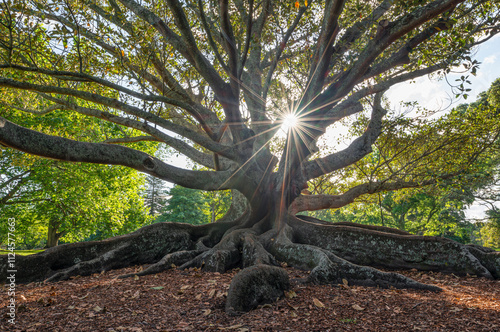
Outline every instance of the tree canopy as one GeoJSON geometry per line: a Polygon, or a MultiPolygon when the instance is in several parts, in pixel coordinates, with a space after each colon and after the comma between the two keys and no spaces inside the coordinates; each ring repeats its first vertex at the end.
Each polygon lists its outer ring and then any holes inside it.
{"type": "MultiPolygon", "coordinates": [[[[58,2],[28,1],[5,2],[2,6],[2,56],[0,85],[3,89],[3,105],[21,104],[10,109],[16,112],[44,113],[59,109],[134,129],[112,138],[114,143],[148,140],[163,142],[200,164],[216,170],[196,172],[177,168],[134,148],[105,144],[97,138],[90,143],[60,139],[45,128],[37,128],[48,136],[16,126],[15,120],[7,114],[1,131],[3,144],[32,153],[59,159],[125,165],[187,187],[207,190],[238,189],[250,199],[261,189],[259,185],[271,174],[277,183],[289,183],[292,177],[299,183],[285,187],[304,186],[304,181],[336,171],[357,162],[372,151],[372,145],[382,130],[382,119],[386,113],[381,104],[381,93],[394,84],[435,72],[443,75],[461,63],[475,71],[478,63],[470,57],[471,49],[498,33],[498,3],[492,1],[376,2],[367,3],[338,1],[316,2],[223,2],[167,1],[163,3],[143,3],[127,0],[116,2],[58,2]],[[317,158],[315,143],[328,127],[344,118],[365,114],[367,129],[345,149],[317,158]],[[297,117],[299,123],[291,130],[284,152],[276,158],[269,151],[269,142],[289,113],[297,117]]],[[[401,178],[397,184],[384,182],[385,189],[410,185],[411,179],[401,178]]],[[[374,192],[373,184],[357,188],[359,193],[374,192]]]]}

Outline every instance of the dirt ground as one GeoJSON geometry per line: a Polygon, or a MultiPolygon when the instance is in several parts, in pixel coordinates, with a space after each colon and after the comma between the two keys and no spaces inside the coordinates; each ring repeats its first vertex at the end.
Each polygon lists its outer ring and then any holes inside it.
{"type": "Polygon", "coordinates": [[[14,325],[9,323],[7,307],[9,299],[6,286],[1,294],[0,331],[226,331],[468,331],[500,331],[500,279],[496,281],[473,277],[460,277],[429,272],[405,271],[399,272],[419,281],[439,286],[444,290],[440,294],[426,291],[382,289],[344,285],[305,285],[295,280],[306,276],[306,272],[286,267],[292,281],[293,288],[286,296],[275,303],[262,306],[250,312],[237,317],[229,316],[224,312],[224,302],[231,279],[238,270],[223,274],[202,272],[192,269],[188,271],[172,270],[154,275],[125,279],[116,279],[118,275],[137,271],[143,267],[135,267],[84,277],[77,277],[67,281],[46,284],[36,283],[16,286],[16,302],[18,306],[14,325]]]}

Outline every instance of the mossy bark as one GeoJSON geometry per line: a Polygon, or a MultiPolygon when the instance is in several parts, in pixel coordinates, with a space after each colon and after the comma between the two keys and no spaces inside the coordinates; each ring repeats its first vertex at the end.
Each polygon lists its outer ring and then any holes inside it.
{"type": "MultiPolygon", "coordinates": [[[[263,266],[278,266],[285,261],[289,266],[312,271],[305,282],[322,283],[342,283],[344,279],[352,284],[381,287],[409,288],[434,291],[440,291],[436,286],[422,284],[396,273],[382,272],[373,267],[382,267],[390,269],[418,269],[428,271],[438,271],[460,275],[471,274],[488,278],[500,278],[500,253],[478,246],[467,246],[444,238],[415,236],[392,229],[348,224],[349,223],[331,224],[310,218],[299,219],[291,215],[285,215],[277,222],[276,217],[269,215],[259,220],[252,221],[252,215],[246,212],[237,219],[199,226],[174,223],[160,223],[147,226],[131,234],[100,241],[60,245],[35,255],[16,257],[16,282],[23,283],[35,281],[53,281],[64,280],[76,275],[85,275],[128,266],[142,264],[148,265],[139,275],[157,273],[175,266],[182,268],[197,267],[207,271],[224,272],[233,268],[252,268],[253,273],[265,275],[263,266]]],[[[249,278],[244,278],[249,284],[257,297],[264,288],[274,287],[276,294],[284,290],[270,282],[256,282],[249,278]]],[[[3,255],[0,261],[0,278],[6,281],[7,257],[3,255]]],[[[254,302],[240,306],[246,310],[255,306],[254,302]]],[[[231,295],[239,298],[235,302],[247,300],[239,295],[231,295]]],[[[230,306],[228,310],[239,311],[230,306]]]]}

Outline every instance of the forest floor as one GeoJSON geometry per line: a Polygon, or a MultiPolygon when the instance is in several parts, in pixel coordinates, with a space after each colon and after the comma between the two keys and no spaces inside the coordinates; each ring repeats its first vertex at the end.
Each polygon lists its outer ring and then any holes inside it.
{"type": "MultiPolygon", "coordinates": [[[[460,277],[429,272],[405,271],[401,273],[422,282],[439,286],[444,290],[440,294],[426,291],[382,289],[345,285],[307,285],[292,281],[292,291],[275,303],[262,306],[248,313],[235,317],[227,315],[224,310],[225,297],[231,280],[237,270],[223,274],[202,272],[192,269],[187,271],[171,270],[154,275],[125,279],[117,279],[117,275],[138,271],[143,267],[134,267],[48,284],[36,283],[16,286],[16,303],[18,307],[14,325],[7,322],[7,305],[9,297],[5,286],[0,296],[0,331],[203,331],[431,331],[500,331],[500,279],[496,281],[473,277],[460,277]]],[[[308,273],[287,267],[291,280],[305,277],[308,273]]]]}

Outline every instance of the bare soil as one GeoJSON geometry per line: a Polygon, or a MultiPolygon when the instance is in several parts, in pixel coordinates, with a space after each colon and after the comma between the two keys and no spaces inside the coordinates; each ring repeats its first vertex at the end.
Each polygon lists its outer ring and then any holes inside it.
{"type": "Polygon", "coordinates": [[[500,281],[474,277],[460,277],[429,272],[403,271],[398,272],[422,282],[443,288],[441,293],[411,290],[382,289],[345,285],[305,285],[297,281],[308,273],[286,267],[292,281],[292,289],[284,298],[240,316],[229,316],[224,311],[225,298],[231,279],[238,270],[222,274],[202,272],[195,269],[181,271],[174,269],[153,275],[117,280],[118,275],[135,272],[143,268],[139,266],[85,277],[75,277],[70,280],[54,283],[36,283],[17,285],[15,299],[18,306],[15,325],[8,323],[7,308],[9,297],[5,288],[1,294],[0,331],[231,331],[496,331],[500,331],[500,281]]]}

